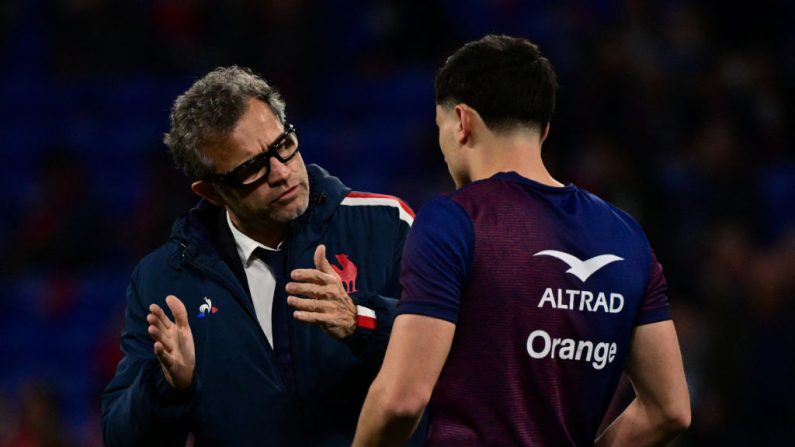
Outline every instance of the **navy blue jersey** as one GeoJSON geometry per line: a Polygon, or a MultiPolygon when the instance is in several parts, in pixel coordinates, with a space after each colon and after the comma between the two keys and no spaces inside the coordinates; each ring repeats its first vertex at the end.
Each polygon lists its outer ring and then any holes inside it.
{"type": "Polygon", "coordinates": [[[663,273],[639,225],[624,212],[576,186],[549,187],[512,173],[500,173],[489,179],[474,182],[453,193],[430,201],[419,213],[407,241],[401,269],[402,296],[397,313],[425,315],[450,321],[457,325],[452,347],[429,404],[429,445],[524,445],[547,446],[592,445],[623,369],[629,350],[633,327],[671,318],[663,273]]]}

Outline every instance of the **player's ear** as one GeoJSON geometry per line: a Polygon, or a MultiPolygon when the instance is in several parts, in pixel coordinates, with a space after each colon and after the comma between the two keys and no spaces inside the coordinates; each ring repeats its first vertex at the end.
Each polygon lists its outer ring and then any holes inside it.
{"type": "Polygon", "coordinates": [[[551,124],[552,123],[548,122],[543,129],[540,141],[543,145],[544,142],[547,138],[549,134],[551,124]]]}
{"type": "Polygon", "coordinates": [[[211,203],[222,208],[226,203],[216,189],[214,185],[207,181],[203,180],[198,180],[191,183],[191,188],[194,193],[207,200],[211,203]]]}
{"type": "Polygon", "coordinates": [[[457,104],[454,109],[457,123],[455,132],[457,141],[461,146],[467,143],[470,137],[472,131],[474,115],[474,110],[464,104],[457,104]]]}

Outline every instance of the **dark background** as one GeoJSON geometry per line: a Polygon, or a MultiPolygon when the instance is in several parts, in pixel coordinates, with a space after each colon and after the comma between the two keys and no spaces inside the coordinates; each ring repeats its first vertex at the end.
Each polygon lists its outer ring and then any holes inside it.
{"type": "Polygon", "coordinates": [[[99,445],[99,394],[115,370],[126,283],[132,267],[141,257],[166,240],[173,220],[195,202],[186,179],[173,168],[161,138],[167,127],[171,100],[216,65],[249,65],[282,90],[288,104],[288,117],[298,128],[305,161],[319,163],[355,189],[399,195],[417,209],[433,195],[453,188],[437,146],[432,85],[435,71],[454,49],[487,33],[513,33],[537,42],[556,67],[562,87],[544,156],[555,178],[586,188],[627,210],[643,224],[666,270],[691,393],[694,423],[677,445],[780,445],[795,439],[795,417],[791,400],[795,386],[795,165],[793,161],[793,85],[795,70],[795,2],[727,2],[641,1],[540,2],[511,0],[346,1],[54,0],[0,0],[0,204],[0,300],[0,446],[99,445]]]}

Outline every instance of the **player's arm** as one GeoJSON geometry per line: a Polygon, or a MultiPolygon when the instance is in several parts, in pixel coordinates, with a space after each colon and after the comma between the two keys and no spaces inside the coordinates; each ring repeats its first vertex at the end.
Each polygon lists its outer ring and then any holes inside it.
{"type": "Polygon", "coordinates": [[[596,442],[596,446],[651,446],[664,445],[690,425],[690,407],[689,396],[676,332],[672,320],[658,322],[637,326],[634,331],[626,372],[634,388],[637,397],[627,408],[605,431],[596,442]]]}
{"type": "Polygon", "coordinates": [[[361,412],[353,445],[358,446],[398,446],[403,445],[415,429],[430,398],[432,392],[449,352],[456,326],[448,321],[420,315],[405,314],[397,316],[382,368],[371,386],[361,412]]]}
{"type": "Polygon", "coordinates": [[[461,206],[441,196],[427,203],[417,216],[406,241],[401,265],[400,280],[402,296],[399,308],[401,313],[396,318],[382,368],[372,385],[361,413],[354,446],[383,445],[402,445],[415,428],[428,401],[449,353],[459,313],[462,288],[467,278],[474,241],[474,235],[470,219],[461,206]]]}

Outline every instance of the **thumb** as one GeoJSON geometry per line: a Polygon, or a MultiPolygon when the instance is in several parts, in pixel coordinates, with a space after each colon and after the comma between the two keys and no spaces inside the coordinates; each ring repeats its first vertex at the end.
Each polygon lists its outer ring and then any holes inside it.
{"type": "Polygon", "coordinates": [[[178,328],[185,328],[189,327],[188,320],[187,311],[183,303],[177,297],[173,295],[169,295],[166,299],[166,303],[169,308],[174,316],[176,324],[178,328]]]}
{"type": "Polygon", "coordinates": [[[314,256],[315,268],[325,273],[335,273],[326,257],[326,248],[324,244],[320,244],[316,249],[314,256]]]}

